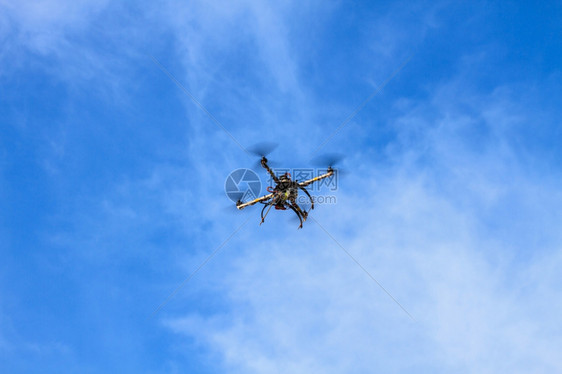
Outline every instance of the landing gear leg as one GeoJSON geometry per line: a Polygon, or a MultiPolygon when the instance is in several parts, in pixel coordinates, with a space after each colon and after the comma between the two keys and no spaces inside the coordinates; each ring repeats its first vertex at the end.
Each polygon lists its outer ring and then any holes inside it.
{"type": "Polygon", "coordinates": [[[301,214],[302,212],[298,206],[297,207],[296,209],[293,205],[294,204],[288,204],[291,209],[296,213],[300,221],[300,227],[299,225],[298,229],[302,229],[303,221],[301,214]],[[298,211],[297,209],[298,208],[298,211]]]}

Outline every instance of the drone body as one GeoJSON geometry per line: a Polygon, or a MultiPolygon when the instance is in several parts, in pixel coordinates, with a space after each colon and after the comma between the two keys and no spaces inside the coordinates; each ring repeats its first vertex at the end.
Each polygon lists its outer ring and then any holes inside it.
{"type": "Polygon", "coordinates": [[[267,159],[264,155],[261,160],[261,166],[265,168],[276,184],[275,188],[267,187],[269,194],[245,203],[239,201],[235,204],[239,210],[258,203],[264,204],[261,214],[261,224],[273,206],[277,210],[285,210],[288,208],[294,211],[300,220],[300,224],[299,229],[302,228],[303,222],[308,218],[308,212],[304,210],[297,204],[296,200],[300,189],[307,195],[311,202],[311,206],[310,210],[314,209],[314,202],[311,196],[305,187],[315,182],[325,178],[331,177],[335,172],[330,166],[326,173],[311,179],[301,182],[293,181],[289,172],[277,177],[271,168],[267,164],[267,159]]]}

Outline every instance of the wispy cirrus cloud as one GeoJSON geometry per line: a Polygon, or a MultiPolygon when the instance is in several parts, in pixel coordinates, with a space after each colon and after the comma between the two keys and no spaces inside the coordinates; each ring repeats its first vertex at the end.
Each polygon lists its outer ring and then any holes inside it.
{"type": "Polygon", "coordinates": [[[462,7],[447,3],[386,6],[359,3],[230,3],[178,2],[133,4],[39,2],[1,3],[2,52],[6,104],[1,108],[11,123],[22,122],[15,132],[10,126],[2,146],[2,232],[9,246],[3,247],[2,316],[9,316],[14,328],[3,322],[3,346],[15,346],[8,358],[8,371],[25,361],[58,373],[61,362],[92,371],[121,371],[342,372],[402,371],[407,372],[553,372],[561,366],[553,348],[560,345],[559,317],[560,193],[557,141],[559,73],[529,74],[529,65],[520,65],[521,78],[504,69],[509,50],[493,28],[505,19],[503,7],[497,18],[485,19],[496,10],[483,3],[462,7]],[[317,146],[414,50],[417,56],[328,146],[348,155],[345,166],[353,173],[340,181],[337,204],[319,206],[312,214],[416,319],[411,319],[310,220],[301,231],[282,214],[271,215],[262,227],[256,215],[153,319],[149,314],[247,217],[226,216],[223,183],[229,172],[253,162],[151,62],[152,53],[244,146],[263,140],[277,140],[283,144],[271,157],[288,166],[304,166],[311,147],[317,146]]]}
{"type": "Polygon", "coordinates": [[[15,3],[3,0],[0,4],[4,10],[4,16],[7,20],[13,37],[15,35],[14,43],[27,47],[31,50],[40,54],[56,53],[72,35],[88,28],[91,22],[107,5],[107,1],[90,1],[86,0],[71,3],[56,0],[30,1],[25,0],[15,3]]]}
{"type": "Polygon", "coordinates": [[[461,81],[438,89],[430,104],[396,118],[397,141],[386,149],[390,169],[355,154],[355,162],[363,161],[362,170],[374,170],[374,176],[355,176],[348,182],[356,191],[352,194],[340,189],[337,206],[320,208],[314,215],[417,319],[413,322],[310,222],[306,235],[285,237],[282,242],[255,231],[242,237],[253,245],[240,247],[235,266],[212,282],[219,298],[227,298],[230,304],[223,313],[165,318],[165,325],[174,331],[191,337],[221,356],[225,367],[232,372],[339,372],[346,371],[367,372],[378,366],[398,371],[439,372],[555,371],[561,367],[554,348],[562,339],[556,328],[561,297],[555,270],[561,261],[558,207],[562,204],[557,181],[527,168],[528,154],[518,152],[520,145],[510,135],[515,128],[530,122],[537,108],[529,107],[528,98],[505,86],[487,94],[463,94],[461,81]]]}

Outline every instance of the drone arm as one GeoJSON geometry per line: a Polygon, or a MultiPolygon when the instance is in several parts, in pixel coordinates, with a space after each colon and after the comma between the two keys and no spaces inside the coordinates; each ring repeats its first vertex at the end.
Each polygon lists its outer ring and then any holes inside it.
{"type": "Polygon", "coordinates": [[[287,204],[295,213],[298,217],[300,221],[300,224],[299,229],[302,228],[303,222],[301,215],[297,209],[291,204],[287,204]]]}
{"type": "Polygon", "coordinates": [[[244,208],[255,204],[269,199],[273,197],[273,193],[266,195],[248,202],[244,203],[238,202],[236,205],[237,209],[241,210],[244,209],[244,208]]]}
{"type": "Polygon", "coordinates": [[[279,180],[272,170],[267,164],[267,160],[264,156],[261,161],[262,168],[263,166],[270,175],[276,184],[279,184],[279,180]]]}
{"type": "Polygon", "coordinates": [[[330,177],[334,174],[334,170],[330,168],[331,169],[328,169],[327,173],[324,174],[300,183],[299,182],[299,187],[305,187],[309,185],[322,179],[324,179],[330,177]]]}

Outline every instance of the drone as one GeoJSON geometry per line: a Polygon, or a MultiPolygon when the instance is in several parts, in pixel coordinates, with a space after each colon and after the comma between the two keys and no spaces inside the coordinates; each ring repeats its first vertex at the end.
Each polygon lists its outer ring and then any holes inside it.
{"type": "Polygon", "coordinates": [[[266,169],[276,185],[275,187],[269,186],[267,188],[268,194],[245,203],[239,200],[236,204],[237,209],[241,210],[247,207],[260,203],[264,205],[261,212],[261,221],[260,225],[264,222],[267,215],[273,206],[277,210],[286,210],[288,208],[294,211],[300,221],[300,225],[297,229],[301,229],[308,216],[309,211],[314,209],[314,201],[312,197],[305,187],[306,187],[320,180],[331,177],[336,171],[329,165],[326,173],[302,182],[291,179],[291,174],[288,172],[278,177],[275,174],[273,170],[269,167],[267,158],[263,156],[260,162],[261,166],[266,169]],[[309,197],[311,204],[311,208],[307,211],[301,208],[296,201],[300,189],[309,197]]]}

